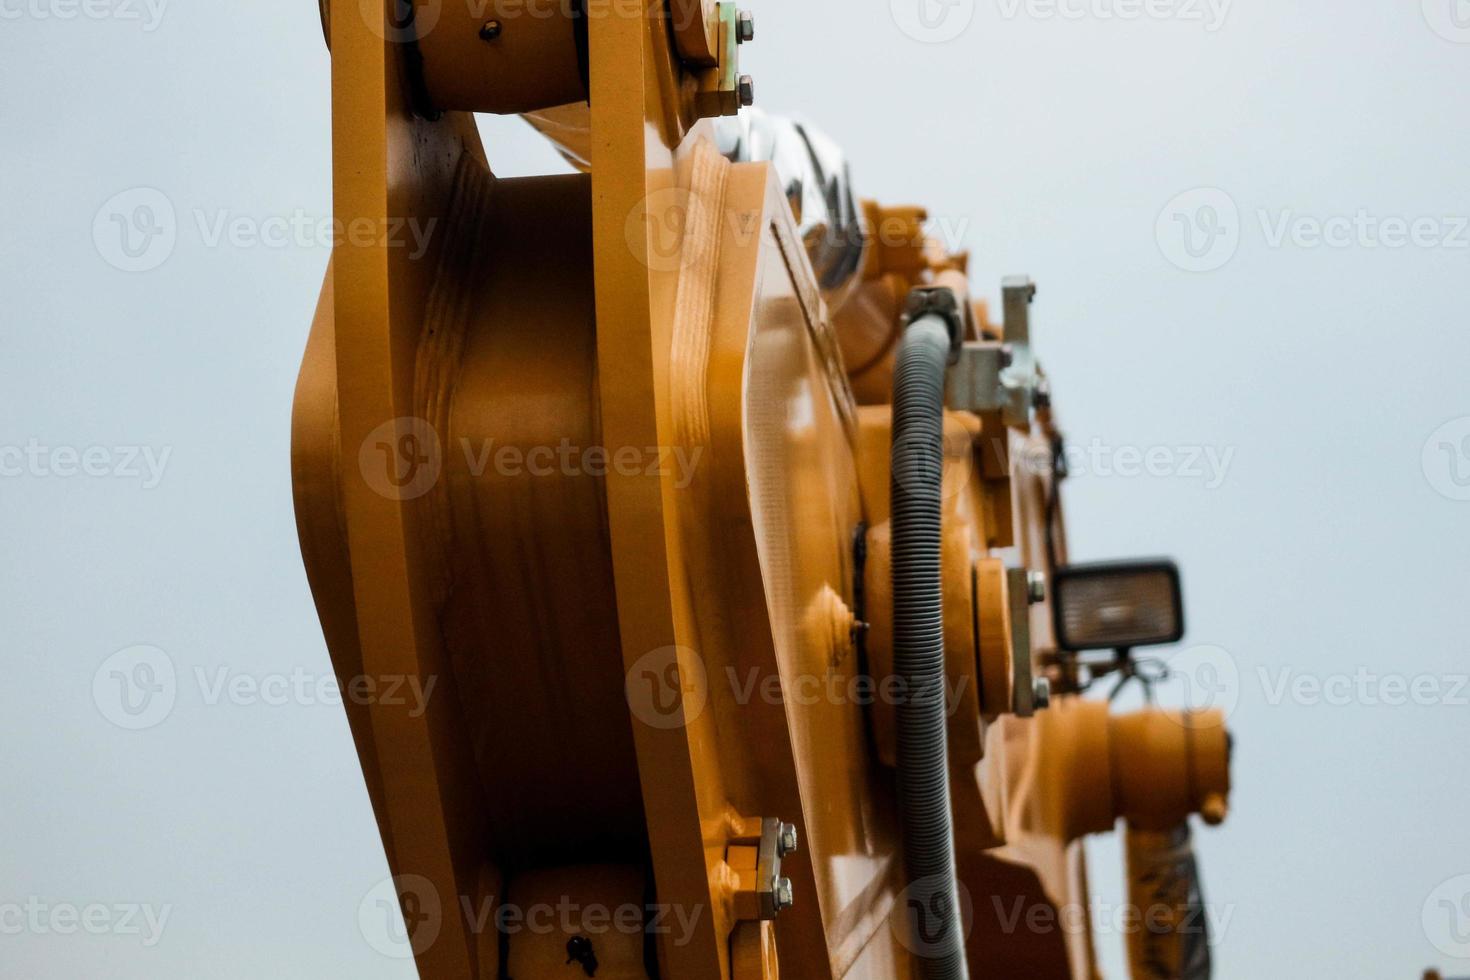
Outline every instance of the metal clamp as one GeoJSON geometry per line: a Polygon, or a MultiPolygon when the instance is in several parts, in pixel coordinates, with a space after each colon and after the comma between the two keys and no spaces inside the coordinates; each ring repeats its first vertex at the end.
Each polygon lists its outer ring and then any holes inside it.
{"type": "Polygon", "coordinates": [[[794,825],[784,823],[776,818],[767,818],[762,821],[762,834],[759,846],[757,866],[757,894],[759,899],[761,919],[774,919],[778,913],[794,904],[793,886],[791,880],[781,875],[781,862],[785,856],[797,850],[798,844],[797,832],[794,825]]]}
{"type": "Polygon", "coordinates": [[[947,380],[947,406],[953,410],[976,412],[1001,412],[1006,426],[1029,429],[1032,411],[1036,406],[1040,380],[1030,342],[1029,308],[1037,289],[1028,276],[1012,276],[1003,280],[1002,291],[1005,316],[1003,340],[964,343],[952,363],[947,380]]]}
{"type": "Polygon", "coordinates": [[[945,322],[951,341],[950,364],[957,363],[964,347],[965,313],[955,292],[947,286],[923,286],[912,289],[908,296],[902,319],[903,327],[925,317],[936,316],[945,322]]]}
{"type": "Polygon", "coordinates": [[[794,904],[793,884],[790,879],[782,875],[782,859],[798,851],[799,843],[796,827],[777,818],[765,818],[759,821],[759,836],[739,837],[732,839],[726,860],[739,880],[734,893],[736,919],[770,921],[794,904]]]}

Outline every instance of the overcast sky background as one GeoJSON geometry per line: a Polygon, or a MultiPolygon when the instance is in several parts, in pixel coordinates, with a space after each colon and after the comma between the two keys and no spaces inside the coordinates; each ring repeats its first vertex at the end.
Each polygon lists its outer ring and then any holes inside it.
{"type": "MultiPolygon", "coordinates": [[[[1244,1],[956,0],[917,20],[911,0],[757,2],[758,41],[742,53],[766,110],[802,113],[847,149],[860,195],[923,205],[970,250],[976,287],[993,295],[1007,272],[1036,276],[1035,335],[1073,443],[1088,453],[1067,495],[1075,558],[1171,553],[1184,564],[1190,624],[1183,676],[1217,688],[1237,736],[1233,816],[1200,839],[1208,898],[1226,924],[1216,951],[1217,977],[1415,977],[1429,964],[1470,971],[1470,826],[1466,791],[1470,437],[1470,230],[1470,9],[1454,0],[1244,1]]],[[[2,657],[10,682],[0,687],[0,910],[47,904],[41,927],[0,933],[0,975],[20,977],[411,978],[412,964],[382,957],[359,932],[358,905],[387,872],[344,716],[335,704],[208,703],[219,678],[330,674],[297,548],[287,458],[292,389],[328,251],[322,242],[251,244],[212,240],[220,219],[330,215],[329,65],[311,0],[153,1],[0,0],[0,399],[2,657]],[[130,672],[166,656],[178,679],[171,713],[142,731],[119,728],[93,697],[119,650],[130,672]],[[176,216],[164,262],[120,252],[113,214],[161,218],[160,199],[176,216]],[[99,904],[99,934],[66,933],[54,906],[99,904]]],[[[556,159],[513,119],[487,124],[491,162],[510,175],[557,169],[556,159]]],[[[1120,899],[1121,844],[1109,836],[1091,848],[1099,903],[1120,899]]],[[[1117,936],[1102,938],[1109,975],[1124,976],[1117,936]]]]}

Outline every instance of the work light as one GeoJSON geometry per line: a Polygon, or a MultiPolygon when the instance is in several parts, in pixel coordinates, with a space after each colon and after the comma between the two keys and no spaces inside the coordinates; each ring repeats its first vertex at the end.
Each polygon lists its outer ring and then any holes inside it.
{"type": "Polygon", "coordinates": [[[1056,571],[1052,591],[1056,639],[1060,649],[1074,651],[1105,649],[1122,650],[1176,642],[1183,637],[1184,626],[1180,577],[1176,564],[1168,559],[1070,565],[1056,571]]]}

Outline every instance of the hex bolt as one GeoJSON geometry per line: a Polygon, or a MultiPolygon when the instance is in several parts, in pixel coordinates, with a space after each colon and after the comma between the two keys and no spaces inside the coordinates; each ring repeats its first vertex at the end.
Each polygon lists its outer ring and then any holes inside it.
{"type": "Polygon", "coordinates": [[[1051,687],[1049,679],[1044,677],[1035,679],[1033,687],[1033,707],[1037,710],[1049,708],[1051,699],[1051,687]]]}
{"type": "Polygon", "coordinates": [[[778,913],[794,906],[794,896],[793,885],[790,879],[786,877],[782,877],[777,881],[774,896],[774,907],[778,913]]]}
{"type": "Polygon", "coordinates": [[[1040,571],[1029,571],[1027,575],[1028,599],[1030,604],[1039,604],[1045,601],[1047,596],[1047,581],[1045,573],[1040,571]]]}
{"type": "Polygon", "coordinates": [[[753,13],[749,11],[739,11],[737,18],[737,41],[742,44],[752,42],[755,37],[755,23],[753,13]]]}
{"type": "Polygon", "coordinates": [[[799,849],[799,841],[797,829],[793,824],[783,823],[780,828],[778,839],[778,852],[781,857],[785,858],[799,849]]]}
{"type": "Polygon", "coordinates": [[[749,75],[741,75],[738,81],[738,95],[740,105],[744,107],[750,107],[754,105],[755,99],[753,78],[749,75]]]}
{"type": "Polygon", "coordinates": [[[483,24],[479,32],[480,39],[487,42],[492,42],[498,39],[501,35],[503,31],[503,26],[501,22],[497,20],[491,20],[483,24]]]}

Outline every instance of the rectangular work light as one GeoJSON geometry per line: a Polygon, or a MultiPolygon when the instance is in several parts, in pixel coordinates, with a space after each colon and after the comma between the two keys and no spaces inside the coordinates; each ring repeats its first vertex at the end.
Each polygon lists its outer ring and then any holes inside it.
{"type": "Polygon", "coordinates": [[[1053,608],[1058,647],[1064,650],[1126,649],[1177,642],[1185,634],[1180,577],[1176,564],[1166,559],[1072,565],[1057,570],[1052,589],[1053,608]]]}

